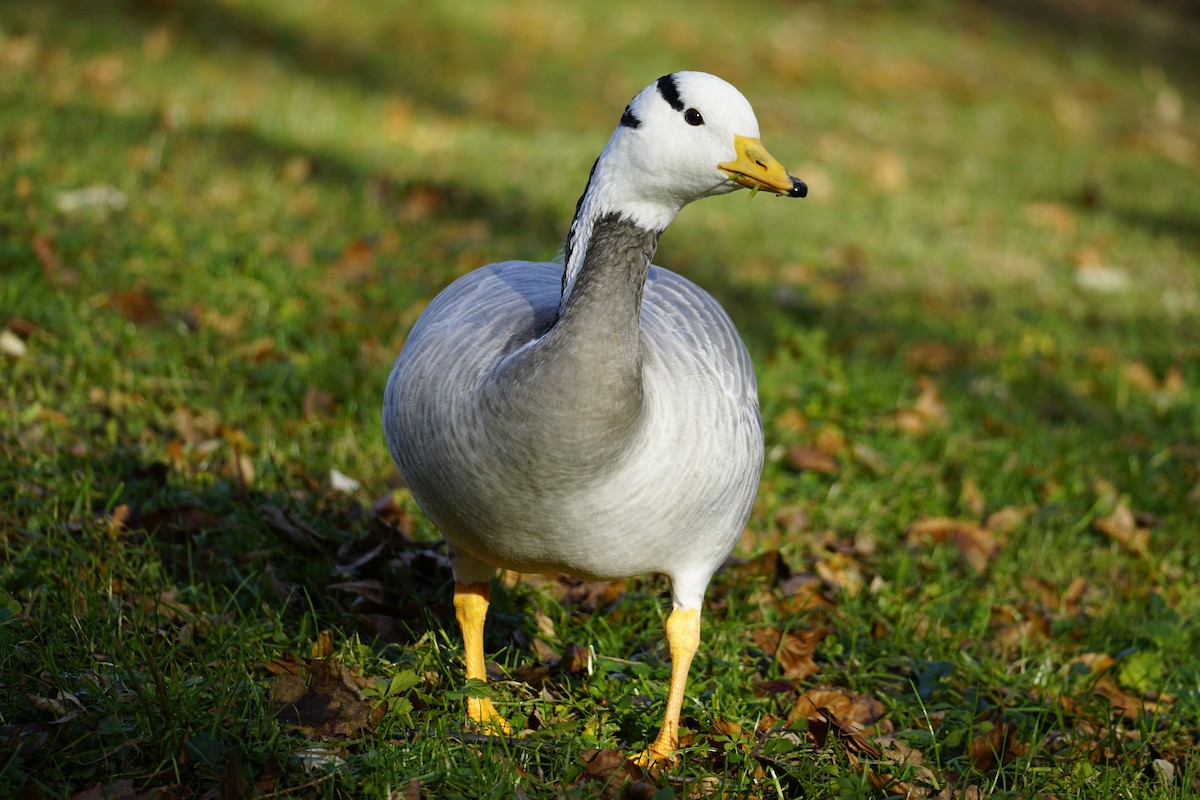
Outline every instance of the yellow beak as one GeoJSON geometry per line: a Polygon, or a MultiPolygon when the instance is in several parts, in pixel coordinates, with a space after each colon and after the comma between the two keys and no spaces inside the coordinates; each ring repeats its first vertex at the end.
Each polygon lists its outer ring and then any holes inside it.
{"type": "Polygon", "coordinates": [[[734,181],[746,187],[756,190],[766,190],[782,196],[803,197],[807,196],[807,186],[800,180],[791,175],[787,171],[765,148],[759,139],[737,135],[734,139],[736,158],[732,161],[718,164],[718,168],[724,172],[734,181]]]}

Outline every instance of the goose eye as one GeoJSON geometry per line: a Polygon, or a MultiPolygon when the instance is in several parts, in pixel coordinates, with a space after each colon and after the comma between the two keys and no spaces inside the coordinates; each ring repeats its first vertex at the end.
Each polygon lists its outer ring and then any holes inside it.
{"type": "Polygon", "coordinates": [[[704,124],[704,120],[698,109],[691,107],[684,112],[684,118],[687,123],[693,126],[699,126],[704,124]]]}

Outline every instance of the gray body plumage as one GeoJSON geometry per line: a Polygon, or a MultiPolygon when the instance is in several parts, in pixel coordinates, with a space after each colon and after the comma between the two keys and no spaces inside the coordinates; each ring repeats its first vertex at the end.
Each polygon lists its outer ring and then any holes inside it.
{"type": "Polygon", "coordinates": [[[490,265],[458,279],[433,300],[415,325],[390,375],[382,418],[390,452],[416,501],[449,541],[455,578],[462,586],[483,583],[499,567],[524,572],[564,571],[589,578],[616,578],[655,572],[671,577],[675,609],[699,609],[707,582],[738,540],[751,510],[763,461],[763,436],[751,360],[727,314],[709,294],[678,274],[650,265],[661,234],[687,203],[748,187],[799,198],[808,190],[763,148],[753,110],[743,95],[722,79],[694,71],[665,75],[633,97],[597,160],[575,211],[561,264],[513,261],[490,265]]]}
{"type": "Polygon", "coordinates": [[[613,213],[595,220],[576,284],[560,316],[563,265],[514,261],[490,265],[458,279],[434,299],[415,325],[390,376],[382,415],[389,448],[414,498],[450,543],[456,579],[465,582],[486,580],[497,566],[523,572],[566,572],[590,578],[617,578],[653,572],[669,575],[679,607],[698,607],[707,582],[738,539],[752,507],[763,459],[763,442],[753,369],[745,348],[727,314],[710,295],[685,278],[649,264],[660,235],[613,213]]]}

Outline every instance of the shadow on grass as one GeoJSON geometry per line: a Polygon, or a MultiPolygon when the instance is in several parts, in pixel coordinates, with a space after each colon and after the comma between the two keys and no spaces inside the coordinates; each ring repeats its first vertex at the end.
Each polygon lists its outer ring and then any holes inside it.
{"type": "MultiPolygon", "coordinates": [[[[458,113],[467,107],[460,98],[461,86],[454,78],[462,72],[444,69],[446,65],[466,61],[484,70],[486,54],[507,48],[510,43],[480,25],[472,29],[469,44],[460,31],[441,21],[435,8],[420,15],[420,24],[414,24],[412,8],[393,7],[392,12],[374,14],[366,41],[348,41],[332,32],[281,21],[285,14],[267,15],[247,4],[206,2],[202,0],[118,0],[114,2],[93,2],[89,0],[48,0],[38,4],[39,11],[55,16],[53,25],[69,33],[72,38],[91,43],[110,41],[124,47],[143,41],[146,34],[157,28],[166,29],[184,45],[201,54],[210,51],[232,51],[247,56],[266,56],[285,64],[291,72],[329,83],[406,98],[417,106],[445,113],[458,113]]],[[[364,16],[364,12],[348,9],[349,14],[364,16]]]]}
{"type": "MultiPolygon", "coordinates": [[[[221,174],[255,172],[282,177],[299,158],[307,161],[305,179],[324,189],[363,199],[391,213],[397,227],[413,224],[398,215],[407,202],[420,204],[422,228],[452,220],[485,219],[497,230],[519,230],[524,235],[557,238],[570,222],[554,210],[536,208],[509,194],[501,197],[467,184],[434,181],[419,175],[402,175],[379,169],[332,150],[303,147],[295,143],[273,139],[259,131],[243,126],[228,127],[191,123],[176,127],[155,114],[116,115],[79,102],[44,107],[40,115],[40,136],[55,143],[57,149],[75,152],[76,162],[94,170],[93,179],[107,179],[119,184],[129,174],[145,181],[172,174],[193,175],[194,181],[210,181],[221,174]],[[164,148],[163,163],[139,169],[110,150],[114,141],[131,150],[139,146],[164,148]]],[[[330,218],[345,213],[341,208],[329,209],[330,218]]]]}
{"type": "Polygon", "coordinates": [[[1200,83],[1200,61],[1195,57],[1200,48],[1200,6],[1186,0],[1056,0],[1052,3],[1033,0],[1005,0],[1001,2],[975,3],[987,13],[1002,16],[1034,37],[1056,40],[1065,53],[1071,46],[1091,41],[1101,45],[1106,53],[1134,61],[1137,68],[1147,63],[1157,65],[1193,87],[1200,83]]]}

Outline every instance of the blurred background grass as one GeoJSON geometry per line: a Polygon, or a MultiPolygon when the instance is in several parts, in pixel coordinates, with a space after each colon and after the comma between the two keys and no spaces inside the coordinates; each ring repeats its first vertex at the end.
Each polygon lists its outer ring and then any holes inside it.
{"type": "MultiPolygon", "coordinates": [[[[923,646],[947,654],[993,633],[991,608],[1027,598],[1030,577],[1062,588],[1081,575],[1094,580],[1086,626],[1053,634],[1064,653],[1149,647],[1194,724],[1196,697],[1196,508],[1200,500],[1200,18],[1190,3],[1069,0],[1051,3],[716,2],[548,3],[131,0],[47,0],[0,6],[0,323],[10,333],[0,365],[0,522],[5,526],[7,610],[66,631],[53,599],[62,553],[82,546],[95,598],[111,593],[110,568],[132,584],[185,583],[210,599],[268,578],[235,558],[261,545],[260,505],[289,496],[338,534],[340,521],[326,516],[330,469],[355,477],[375,499],[396,483],[377,420],[382,386],[409,327],[434,292],[467,269],[507,258],[551,259],[558,250],[589,168],[631,95],[658,76],[680,68],[715,72],[740,87],[757,109],[766,146],[811,188],[804,202],[736,196],[687,208],[664,238],[657,261],[707,286],[731,311],[757,362],[770,458],[746,550],[781,546],[797,564],[821,551],[820,537],[879,539],[872,571],[894,587],[893,606],[847,610],[843,636],[880,614],[912,637],[920,607],[960,632],[923,646]],[[226,525],[215,568],[158,562],[151,551],[122,566],[107,533],[71,538],[121,502],[147,513],[199,497],[226,525]],[[980,583],[946,552],[907,547],[913,521],[941,515],[975,519],[1011,507],[1025,515],[980,583]],[[1095,528],[1123,505],[1153,544],[1138,551],[1095,528]],[[1164,612],[1178,630],[1149,644],[1141,629],[1164,612]]],[[[289,619],[297,642],[319,625],[355,627],[346,610],[314,601],[313,619],[289,619]]],[[[246,658],[267,657],[289,639],[281,625],[258,639],[247,611],[246,658]]],[[[298,554],[291,577],[319,588],[331,579],[323,564],[298,554]]],[[[8,661],[8,684],[24,688],[32,659],[8,661]]],[[[94,620],[98,637],[121,637],[121,626],[94,620]]]]}

